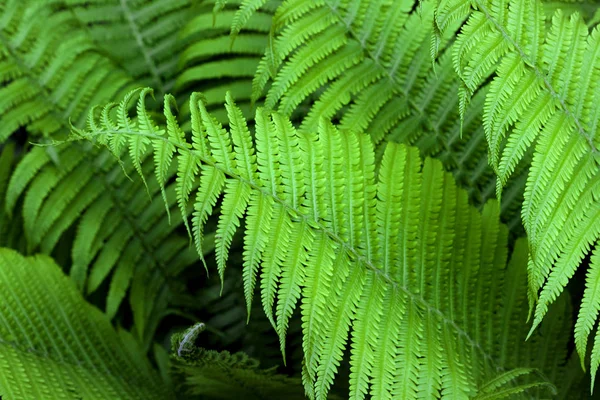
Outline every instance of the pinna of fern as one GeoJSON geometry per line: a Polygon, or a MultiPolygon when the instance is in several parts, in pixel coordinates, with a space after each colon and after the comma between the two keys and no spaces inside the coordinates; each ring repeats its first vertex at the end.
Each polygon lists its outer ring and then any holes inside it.
{"type": "MultiPolygon", "coordinates": [[[[442,32],[450,20],[468,18],[457,39],[454,51],[454,67],[462,81],[461,103],[465,104],[473,93],[491,76],[493,80],[487,93],[483,117],[491,164],[498,176],[497,190],[499,198],[505,184],[518,164],[530,158],[526,154],[533,153],[524,194],[522,218],[528,237],[530,252],[528,267],[529,299],[533,312],[533,331],[543,319],[549,307],[563,290],[585,258],[590,256],[584,294],[575,327],[575,344],[583,364],[587,353],[588,339],[597,322],[600,304],[600,137],[598,133],[600,117],[600,32],[596,26],[590,31],[577,13],[568,16],[558,9],[547,25],[542,5],[538,0],[524,1],[509,0],[489,2],[478,0],[470,2],[451,1],[440,2],[436,18],[437,27],[442,32]]],[[[597,330],[591,353],[592,390],[600,359],[600,336],[597,330]]]]}
{"type": "Polygon", "coordinates": [[[563,396],[568,390],[567,374],[560,372],[566,356],[564,325],[570,314],[564,301],[543,325],[544,333],[524,342],[526,309],[525,292],[519,287],[524,278],[527,251],[523,241],[518,241],[507,268],[507,228],[499,222],[498,203],[489,202],[480,213],[468,205],[466,193],[458,188],[436,160],[421,160],[416,148],[390,143],[375,174],[374,149],[367,135],[339,131],[331,124],[322,120],[316,132],[299,133],[285,116],[260,108],[255,112],[256,130],[253,138],[239,109],[228,94],[226,104],[230,128],[227,132],[207,111],[201,95],[194,93],[190,99],[192,141],[185,138],[171,109],[172,97],[165,96],[166,127],[157,125],[143,107],[148,90],[141,91],[135,119],[123,114],[114,119],[111,105],[91,112],[87,131],[74,129],[74,137],[96,141],[121,157],[126,148],[134,161],[152,147],[157,176],[168,170],[174,157],[177,161],[176,198],[182,210],[186,209],[197,181],[192,222],[188,225],[197,248],[202,248],[204,224],[220,202],[215,243],[218,274],[224,276],[231,241],[245,214],[243,272],[244,290],[249,308],[256,290],[260,291],[263,309],[280,338],[280,345],[285,361],[286,335],[291,315],[300,300],[304,357],[302,379],[308,397],[326,399],[346,347],[350,348],[350,396],[363,399],[368,393],[375,398],[465,398],[498,390],[509,395],[531,395],[538,391],[553,390],[548,382],[556,382],[563,396]],[[544,375],[520,374],[533,368],[544,375]],[[499,316],[500,324],[489,324],[492,315],[499,316]],[[495,378],[507,385],[494,386],[495,378]]]}
{"type": "MultiPolygon", "coordinates": [[[[178,64],[179,73],[173,89],[178,99],[187,99],[192,91],[200,91],[204,94],[208,109],[221,122],[227,122],[227,115],[222,106],[222,100],[226,91],[230,91],[243,111],[246,118],[252,118],[254,114],[250,107],[251,97],[252,79],[267,45],[275,5],[268,4],[263,10],[252,15],[243,29],[233,41],[229,36],[229,29],[235,19],[236,11],[240,1],[230,1],[217,14],[213,13],[215,2],[206,0],[194,8],[195,15],[179,33],[180,40],[188,44],[180,54],[178,64]]],[[[180,115],[188,117],[187,101],[180,105],[180,115]]],[[[181,127],[186,131],[190,131],[185,123],[181,127]]]]}

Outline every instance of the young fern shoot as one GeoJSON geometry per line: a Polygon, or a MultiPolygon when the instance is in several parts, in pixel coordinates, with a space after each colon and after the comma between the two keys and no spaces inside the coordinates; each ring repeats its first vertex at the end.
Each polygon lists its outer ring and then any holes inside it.
{"type": "Polygon", "coordinates": [[[202,322],[198,322],[191,327],[186,330],[183,335],[178,347],[177,352],[178,356],[182,357],[184,353],[188,353],[192,351],[195,341],[199,334],[206,329],[206,325],[202,322]]]}

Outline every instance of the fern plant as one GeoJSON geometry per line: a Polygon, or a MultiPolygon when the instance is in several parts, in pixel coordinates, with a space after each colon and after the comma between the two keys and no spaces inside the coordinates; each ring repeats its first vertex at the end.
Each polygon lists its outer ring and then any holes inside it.
{"type": "MultiPolygon", "coordinates": [[[[525,270],[526,249],[519,240],[510,265],[505,270],[507,229],[498,223],[498,203],[489,203],[480,215],[468,205],[466,193],[455,186],[451,177],[432,159],[421,160],[416,149],[390,143],[375,174],[373,145],[367,136],[351,133],[342,134],[325,120],[313,134],[300,134],[284,116],[259,108],[255,114],[256,128],[254,139],[240,110],[228,95],[225,107],[229,116],[229,132],[207,111],[204,101],[195,93],[190,99],[192,140],[186,140],[170,108],[171,96],[165,96],[165,126],[158,126],[144,108],[148,88],[141,92],[136,108],[138,117],[131,120],[126,109],[133,92],[115,109],[112,104],[90,114],[87,131],[75,130],[76,134],[106,146],[118,157],[126,151],[136,164],[147,147],[152,146],[157,176],[169,168],[173,158],[177,158],[177,200],[182,210],[187,209],[195,179],[199,180],[190,229],[197,249],[202,249],[205,223],[222,195],[215,239],[217,270],[223,278],[230,246],[243,214],[247,215],[244,243],[243,277],[247,304],[252,305],[255,288],[259,286],[264,311],[277,333],[284,358],[288,325],[298,301],[301,305],[304,356],[302,377],[308,397],[326,398],[347,345],[351,348],[350,396],[362,398],[369,393],[376,398],[460,397],[473,396],[488,382],[517,368],[543,367],[524,351],[510,354],[509,348],[527,328],[522,323],[510,326],[527,312],[501,284],[505,279],[514,283],[525,270]],[[490,315],[499,314],[506,323],[494,327],[487,322],[490,315]],[[503,296],[514,306],[507,307],[500,301],[503,296]]],[[[509,389],[515,394],[544,383],[534,380],[509,389]]]]}
{"type": "Polygon", "coordinates": [[[600,360],[598,328],[598,234],[597,41],[598,5],[591,1],[489,0],[233,0],[0,0],[0,245],[14,249],[0,252],[0,396],[10,398],[281,398],[291,396],[315,398],[588,398],[600,360]],[[580,366],[591,366],[591,386],[580,366]]]}
{"type": "MultiPolygon", "coordinates": [[[[91,146],[74,144],[68,148],[36,147],[27,152],[6,178],[8,183],[3,192],[3,209],[15,229],[22,226],[21,245],[30,253],[37,251],[61,256],[71,267],[70,273],[80,289],[90,295],[104,285],[109,285],[109,293],[104,303],[110,317],[117,314],[128,292],[138,338],[149,348],[157,324],[168,311],[168,302],[180,289],[175,276],[195,261],[194,250],[188,249],[186,236],[173,233],[181,222],[178,213],[172,221],[157,201],[151,202],[152,197],[162,197],[155,182],[150,181],[147,188],[140,182],[132,182],[122,175],[118,163],[107,153],[99,152],[91,146]],[[158,243],[164,244],[161,249],[155,249],[158,243]],[[56,250],[62,244],[66,251],[56,250]]],[[[124,2],[9,1],[0,3],[3,65],[0,79],[5,85],[2,89],[2,129],[0,143],[20,125],[26,126],[32,141],[45,142],[67,137],[69,124],[82,125],[81,112],[86,115],[91,105],[123,96],[134,81],[153,83],[152,75],[170,89],[178,59],[170,54],[173,46],[174,33],[178,29],[175,20],[183,22],[191,17],[190,4],[145,2],[132,5],[124,2]],[[145,64],[123,63],[123,57],[132,53],[150,56],[145,64]],[[171,31],[150,35],[158,17],[171,31]],[[113,48],[116,41],[126,47],[113,48]],[[116,37],[106,35],[110,30],[116,37]],[[107,19],[112,22],[109,29],[107,19]]]]}
{"type": "MultiPolygon", "coordinates": [[[[188,343],[190,353],[183,358],[173,354],[173,374],[161,378],[129,332],[114,329],[106,315],[85,302],[72,280],[47,256],[24,257],[13,250],[0,248],[0,287],[4,296],[0,309],[0,394],[6,400],[42,398],[81,399],[156,399],[175,398],[174,387],[199,385],[205,398],[219,398],[223,391],[222,377],[200,366],[208,364],[218,365],[221,374],[232,374],[240,378],[226,383],[229,391],[244,396],[252,395],[257,392],[255,385],[260,385],[263,391],[277,390],[281,393],[297,391],[302,387],[284,376],[274,374],[274,370],[260,371],[256,361],[242,354],[234,355],[198,349],[193,342],[188,343]],[[212,380],[213,386],[207,386],[212,380]]],[[[173,336],[174,347],[181,345],[182,334],[173,336]]]]}

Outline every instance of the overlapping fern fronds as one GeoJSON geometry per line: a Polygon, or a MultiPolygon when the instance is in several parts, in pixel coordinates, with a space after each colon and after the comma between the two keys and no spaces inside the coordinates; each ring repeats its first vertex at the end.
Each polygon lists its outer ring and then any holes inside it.
{"type": "MultiPolygon", "coordinates": [[[[82,153],[79,146],[66,146],[57,153],[66,161],[58,167],[53,165],[42,148],[35,148],[27,154],[12,175],[7,198],[11,205],[26,188],[22,201],[24,229],[29,251],[40,249],[46,253],[52,253],[60,238],[68,238],[68,232],[74,233],[70,254],[72,262],[70,273],[79,288],[86,293],[91,294],[103,284],[109,284],[105,310],[111,317],[116,314],[128,291],[129,299],[140,340],[149,345],[153,330],[152,325],[162,317],[171,288],[172,281],[182,269],[194,263],[196,259],[195,251],[188,248],[188,239],[174,232],[182,221],[176,205],[171,201],[171,220],[162,205],[160,190],[155,179],[147,179],[147,190],[142,182],[129,180],[121,171],[121,167],[108,152],[89,149],[82,153]],[[26,173],[43,168],[42,172],[31,177],[26,173]]],[[[152,161],[148,160],[142,167],[148,172],[152,170],[152,161]]],[[[135,174],[133,165],[125,163],[125,169],[131,174],[135,174]]],[[[174,189],[172,185],[165,192],[172,194],[174,189]]]]}
{"type": "Polygon", "coordinates": [[[255,290],[259,290],[263,308],[280,338],[280,347],[285,357],[288,322],[299,301],[302,318],[304,360],[302,377],[306,392],[312,398],[326,399],[346,347],[350,352],[350,395],[359,399],[371,394],[374,398],[471,397],[497,376],[520,376],[515,368],[537,368],[545,374],[539,381],[528,374],[525,381],[507,379],[505,390],[529,394],[548,385],[546,378],[560,385],[566,353],[554,350],[564,348],[569,311],[564,301],[543,325],[544,334],[523,342],[527,329],[521,321],[527,313],[524,280],[527,251],[524,240],[518,241],[507,268],[507,228],[499,223],[499,205],[492,201],[480,213],[468,205],[467,194],[458,188],[437,160],[421,160],[416,148],[389,143],[376,174],[372,141],[365,134],[342,133],[323,120],[316,131],[299,133],[283,115],[260,108],[256,111],[256,136],[251,136],[241,112],[228,94],[226,102],[230,131],[225,130],[207,111],[201,95],[193,94],[190,99],[192,139],[186,139],[171,111],[172,97],[165,96],[166,127],[156,125],[144,108],[145,91],[141,92],[135,120],[121,114],[113,115],[111,104],[100,115],[91,113],[87,131],[75,130],[73,134],[107,146],[119,156],[126,145],[135,164],[143,146],[153,146],[157,177],[169,169],[173,158],[178,162],[176,198],[183,211],[192,203],[194,210],[190,228],[197,248],[203,246],[205,222],[220,203],[215,241],[218,275],[224,276],[231,241],[245,214],[243,276],[248,308],[252,303],[255,290]],[[488,323],[492,314],[502,323],[488,323]],[[198,183],[195,197],[192,188],[198,183]]]}
{"type": "MultiPolygon", "coordinates": [[[[270,40],[253,81],[253,99],[267,92],[265,105],[289,116],[294,113],[303,115],[301,130],[315,129],[321,117],[339,120],[340,127],[372,132],[374,142],[381,144],[378,155],[382,154],[385,142],[392,141],[416,145],[425,154],[442,160],[447,169],[452,171],[460,185],[468,190],[471,199],[480,206],[494,194],[494,175],[486,160],[486,148],[481,129],[480,118],[484,97],[478,102],[473,102],[462,128],[458,116],[458,103],[455,94],[459,86],[459,81],[452,69],[451,52],[447,51],[433,66],[430,60],[430,38],[432,34],[434,6],[432,1],[397,0],[388,2],[319,0],[309,2],[296,0],[283,3],[275,12],[270,40]]],[[[524,180],[524,176],[513,179],[516,198],[504,204],[503,215],[512,227],[519,225],[518,212],[524,180]]],[[[247,19],[263,2],[247,1],[242,3],[231,26],[234,37],[247,19]]],[[[442,50],[451,45],[453,36],[449,34],[442,43],[442,50]]]]}
{"type": "MultiPolygon", "coordinates": [[[[202,269],[188,269],[185,276],[188,281],[199,282],[198,289],[193,291],[186,296],[176,297],[170,306],[195,311],[195,315],[209,326],[212,334],[203,336],[202,347],[213,349],[244,349],[244,353],[252,357],[260,359],[263,366],[269,367],[281,364],[281,355],[277,336],[273,332],[269,321],[262,311],[262,305],[258,302],[253,302],[251,306],[252,321],[249,321],[241,276],[242,255],[243,251],[241,237],[233,239],[239,243],[233,243],[229,254],[228,263],[230,270],[235,272],[225,275],[225,279],[221,282],[217,274],[208,274],[202,269]]],[[[289,350],[286,355],[287,363],[286,372],[300,372],[302,357],[302,336],[300,319],[295,316],[291,319],[287,334],[287,341],[289,350]]]]}
{"type": "Polygon", "coordinates": [[[29,133],[49,136],[58,135],[69,118],[75,123],[81,125],[85,120],[89,106],[117,96],[122,97],[128,89],[129,77],[122,71],[113,67],[112,62],[97,51],[92,41],[69,10],[62,7],[64,2],[57,0],[38,1],[7,0],[0,2],[0,112],[2,116],[0,127],[0,144],[21,126],[26,126],[29,133]]]}
{"type": "MultiPolygon", "coordinates": [[[[516,167],[528,151],[533,153],[525,190],[522,217],[531,250],[528,268],[530,305],[535,307],[532,331],[542,321],[550,305],[564,289],[576,270],[590,254],[585,293],[575,327],[575,342],[582,361],[586,355],[588,338],[596,323],[600,306],[598,295],[600,264],[600,136],[598,132],[600,115],[600,33],[596,27],[590,32],[577,13],[566,17],[559,9],[551,18],[551,23],[546,24],[541,2],[535,0],[486,2],[477,0],[471,2],[441,1],[436,18],[437,25],[442,31],[449,20],[469,17],[457,40],[454,52],[455,68],[462,80],[461,99],[463,105],[493,72],[493,80],[487,93],[483,119],[490,155],[490,162],[498,177],[498,197],[516,167]],[[455,6],[459,3],[464,4],[460,9],[455,6]]],[[[596,334],[591,358],[592,380],[600,364],[600,335],[596,334]]]]}
{"type": "MultiPolygon", "coordinates": [[[[89,294],[105,283],[109,286],[106,307],[109,315],[115,316],[128,290],[138,337],[148,347],[153,334],[153,328],[165,312],[167,300],[173,290],[171,279],[180,271],[196,261],[194,250],[188,250],[188,238],[173,233],[182,222],[178,212],[170,223],[159,201],[151,202],[152,197],[161,197],[161,192],[155,180],[149,179],[146,187],[139,181],[132,182],[121,173],[121,167],[108,152],[95,149],[89,144],[74,143],[63,147],[27,147],[17,165],[10,168],[11,175],[2,191],[2,229],[14,229],[19,248],[27,252],[41,251],[47,254],[55,253],[57,244],[62,246],[61,256],[71,268],[71,275],[80,289],[89,294]]],[[[60,0],[36,1],[0,1],[0,81],[5,85],[0,89],[1,141],[21,126],[25,127],[33,142],[65,138],[70,125],[83,126],[90,106],[124,95],[135,80],[96,44],[95,39],[77,17],[73,7],[60,0]]],[[[152,160],[135,166],[152,170],[152,160]]],[[[135,165],[125,162],[125,169],[133,173],[135,165]]]]}
{"type": "Polygon", "coordinates": [[[0,291],[2,298],[0,305],[0,395],[7,400],[60,398],[65,399],[158,399],[172,398],[173,394],[154,370],[129,333],[122,330],[116,331],[112,326],[109,319],[96,308],[86,303],[72,282],[48,256],[23,257],[14,250],[0,248],[0,291]]]}

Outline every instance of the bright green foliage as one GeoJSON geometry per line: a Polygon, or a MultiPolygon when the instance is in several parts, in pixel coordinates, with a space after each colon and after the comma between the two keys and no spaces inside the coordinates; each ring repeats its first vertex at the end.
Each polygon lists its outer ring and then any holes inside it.
{"type": "MultiPolygon", "coordinates": [[[[251,19],[253,13],[257,12],[257,10],[262,9],[268,2],[268,0],[242,0],[238,10],[235,15],[231,25],[231,33],[232,39],[236,39],[238,35],[242,29],[247,27],[248,23],[251,19]]],[[[215,8],[214,12],[218,12],[223,7],[215,8]]],[[[221,3],[229,3],[225,0],[221,3]]]]}
{"type": "MultiPolygon", "coordinates": [[[[217,44],[223,49],[229,48],[224,41],[215,42],[215,33],[227,30],[232,19],[219,16],[220,29],[210,27],[212,21],[192,12],[190,1],[51,0],[47,1],[19,0],[0,3],[0,52],[4,63],[0,67],[0,81],[6,85],[0,90],[1,142],[21,125],[31,133],[42,133],[51,139],[64,138],[70,123],[82,127],[90,106],[124,96],[132,82],[152,84],[160,93],[175,86],[176,71],[187,67],[186,74],[179,74],[178,89],[185,90],[187,75],[195,85],[193,63],[205,61],[202,49],[212,49],[211,57],[218,57],[217,44]],[[198,37],[210,38],[199,46],[198,37]],[[179,29],[186,20],[191,20],[185,29],[179,29]]],[[[139,181],[132,182],[120,172],[121,166],[106,152],[99,151],[91,146],[77,143],[69,146],[34,148],[14,167],[9,180],[7,169],[0,204],[12,223],[2,224],[2,230],[11,227],[25,231],[11,236],[20,239],[19,247],[28,251],[56,252],[58,244],[72,241],[67,247],[71,275],[83,292],[92,293],[106,283],[110,286],[105,308],[110,316],[116,315],[128,291],[138,337],[148,347],[154,330],[175,290],[173,278],[196,259],[186,237],[175,233],[182,220],[179,213],[164,213],[159,197],[176,190],[176,185],[168,185],[163,192],[155,179],[148,179],[145,186],[139,181]],[[74,229],[74,239],[68,238],[74,229]]],[[[263,16],[258,23],[249,27],[263,33],[240,37],[240,45],[234,51],[246,51],[247,43],[253,43],[254,60],[246,69],[248,99],[250,95],[250,80],[263,48],[261,40],[269,26],[270,17],[263,16]]],[[[124,167],[129,175],[136,169],[152,170],[152,161],[135,163],[124,163],[124,167]]],[[[164,171],[156,178],[162,182],[167,182],[176,170],[164,171]]],[[[238,72],[242,59],[234,59],[229,69],[238,72]]],[[[216,86],[219,104],[225,91],[216,86]]],[[[216,70],[222,70],[222,60],[216,63],[216,70]]],[[[207,11],[198,5],[194,10],[207,11]]],[[[176,210],[176,202],[168,205],[176,210]]],[[[199,73],[206,77],[206,68],[199,73]]]]}
{"type": "MultiPolygon", "coordinates": [[[[299,133],[284,116],[259,108],[256,113],[256,133],[251,137],[241,112],[228,94],[226,106],[230,121],[228,132],[207,111],[201,96],[194,94],[190,100],[193,130],[190,143],[177,132],[177,123],[169,108],[170,96],[165,97],[167,128],[149,130],[142,122],[151,119],[143,107],[145,90],[138,99],[137,120],[114,117],[108,104],[101,113],[109,119],[91,117],[88,131],[75,130],[75,134],[114,149],[117,142],[124,146],[142,142],[154,148],[154,154],[170,153],[156,161],[157,169],[168,169],[173,156],[179,165],[177,200],[181,204],[193,203],[194,211],[190,228],[197,248],[202,247],[204,223],[220,203],[215,244],[218,272],[223,278],[231,241],[245,213],[243,276],[248,307],[252,302],[255,288],[259,288],[264,311],[279,335],[281,349],[285,357],[287,328],[294,309],[301,302],[304,360],[302,377],[306,392],[312,398],[326,398],[346,348],[350,350],[350,397],[362,398],[369,393],[376,398],[416,398],[463,397],[475,395],[480,387],[512,368],[539,367],[550,380],[560,385],[563,376],[558,368],[565,360],[564,346],[570,313],[564,302],[543,327],[544,334],[524,343],[526,307],[524,280],[527,252],[523,240],[518,241],[510,263],[507,268],[507,227],[498,223],[499,210],[496,202],[487,203],[481,214],[468,205],[465,191],[457,189],[450,175],[443,171],[440,163],[431,159],[421,160],[415,148],[389,143],[376,174],[373,147],[368,136],[348,132],[342,135],[332,124],[323,121],[314,133],[299,133]],[[198,180],[198,189],[193,200],[191,189],[198,180]],[[488,323],[491,316],[496,315],[497,324],[488,323]]],[[[534,386],[546,385],[538,380],[528,382],[534,386]]]]}
{"type": "MultiPolygon", "coordinates": [[[[283,349],[286,374],[302,378],[303,390],[314,399],[349,391],[353,398],[549,398],[578,398],[590,392],[587,381],[582,392],[580,362],[595,376],[600,362],[600,336],[597,331],[600,283],[598,114],[598,4],[591,0],[273,0],[0,0],[0,244],[29,255],[41,252],[52,256],[66,271],[76,288],[130,334],[117,334],[126,345],[152,355],[167,388],[175,376],[169,375],[168,335],[196,320],[206,321],[201,347],[244,351],[268,367],[280,363],[283,349]],[[101,145],[83,141],[63,142],[71,128],[101,145]],[[567,284],[578,310],[573,316],[568,298],[557,298],[567,284]],[[528,301],[534,328],[526,343],[528,301]],[[488,202],[497,193],[502,202],[488,202]]],[[[197,365],[225,358],[205,350],[197,365]]],[[[28,292],[17,294],[28,311],[28,292]]],[[[0,311],[5,297],[12,284],[0,291],[0,311]]],[[[201,382],[197,367],[187,376],[201,382]]]]}
{"type": "Polygon", "coordinates": [[[3,299],[0,303],[0,394],[5,400],[38,399],[158,399],[172,398],[173,394],[159,378],[128,332],[113,329],[109,319],[96,308],[86,303],[71,280],[63,274],[59,267],[47,256],[24,257],[11,249],[0,249],[0,291],[3,299]]]}
{"type": "MultiPolygon", "coordinates": [[[[171,234],[181,220],[180,213],[174,213],[170,223],[160,199],[160,188],[155,179],[147,179],[147,190],[139,180],[133,184],[122,174],[120,166],[109,153],[95,150],[81,151],[81,145],[64,147],[58,154],[65,160],[60,166],[53,165],[43,148],[37,148],[27,154],[13,173],[7,194],[7,204],[13,204],[27,184],[27,179],[32,179],[23,201],[24,231],[31,251],[39,246],[46,253],[53,251],[62,234],[75,224],[78,228],[72,245],[70,274],[79,288],[88,293],[93,292],[111,275],[106,307],[108,314],[112,316],[116,313],[127,291],[131,286],[130,301],[140,340],[148,346],[153,329],[170,295],[170,279],[195,260],[195,252],[188,250],[188,240],[184,237],[171,234]],[[151,204],[148,194],[158,199],[151,204]],[[30,176],[39,170],[38,175],[30,176]]],[[[128,173],[135,173],[131,163],[124,166],[128,173]]],[[[146,171],[153,170],[150,161],[143,164],[146,171]]],[[[174,184],[165,189],[169,194],[175,190],[174,184]]],[[[169,206],[176,210],[176,203],[169,206]]]]}
{"type": "MultiPolygon", "coordinates": [[[[493,196],[495,181],[492,169],[487,167],[481,119],[486,90],[481,90],[469,105],[463,120],[459,122],[458,101],[455,94],[461,84],[452,67],[454,32],[461,21],[454,19],[448,26],[447,36],[436,44],[437,58],[434,64],[428,61],[431,49],[429,44],[437,26],[432,24],[435,10],[434,1],[419,1],[418,7],[413,0],[376,1],[290,0],[277,9],[273,23],[273,32],[254,80],[253,98],[258,98],[266,88],[267,98],[266,105],[286,114],[309,114],[302,120],[303,128],[314,128],[322,116],[340,120],[341,127],[371,132],[376,143],[384,139],[417,145],[423,153],[440,159],[450,169],[461,186],[465,187],[476,204],[482,204],[493,196]]],[[[527,170],[522,165],[513,172],[502,206],[503,217],[513,231],[520,223],[518,212],[522,199],[527,170]]],[[[263,6],[264,0],[242,1],[232,25],[231,36],[235,37],[252,13],[263,6]]],[[[564,2],[547,2],[546,9],[566,8],[570,11],[580,10],[590,17],[596,5],[564,2]]],[[[462,7],[469,9],[469,1],[464,1],[462,7]]]]}
{"type": "MultiPolygon", "coordinates": [[[[490,75],[494,78],[487,93],[483,117],[485,131],[490,151],[490,162],[498,177],[498,195],[517,166],[529,151],[533,153],[525,190],[522,217],[531,250],[528,268],[530,306],[535,307],[532,331],[536,328],[547,313],[548,307],[556,299],[593,247],[600,245],[600,138],[597,134],[600,115],[600,33],[596,27],[590,33],[578,14],[567,16],[558,10],[545,25],[542,4],[536,1],[471,2],[477,11],[471,10],[469,2],[442,1],[435,21],[442,32],[447,20],[468,18],[454,46],[454,66],[463,83],[460,94],[463,105],[490,75]],[[458,2],[464,4],[458,13],[455,6],[458,2]]],[[[600,306],[598,302],[598,271],[600,267],[596,257],[591,258],[584,297],[575,328],[575,341],[580,357],[585,358],[588,338],[595,324],[600,306]]],[[[597,335],[592,358],[593,377],[600,363],[600,339],[597,335]]]]}
{"type": "MultiPolygon", "coordinates": [[[[457,92],[460,81],[453,70],[451,53],[452,35],[447,35],[440,45],[440,58],[432,65],[429,45],[433,32],[434,5],[432,1],[422,2],[417,8],[413,0],[374,1],[292,0],[284,3],[276,10],[273,22],[273,34],[254,78],[253,98],[257,99],[266,91],[266,105],[288,116],[301,113],[304,117],[301,122],[300,131],[315,130],[321,118],[333,118],[339,121],[340,128],[369,132],[375,144],[379,144],[378,157],[382,155],[386,140],[416,145],[423,153],[440,159],[477,204],[481,205],[494,195],[495,181],[493,171],[487,166],[485,141],[481,124],[481,114],[485,96],[481,95],[474,100],[462,125],[459,121],[457,92]]],[[[517,176],[513,181],[515,198],[505,203],[503,213],[511,227],[519,225],[518,210],[524,179],[517,176]]]]}
{"type": "Polygon", "coordinates": [[[200,399],[274,399],[278,398],[293,399],[305,399],[304,392],[300,379],[295,379],[276,374],[274,368],[263,370],[259,369],[259,362],[243,353],[231,354],[227,351],[219,352],[208,350],[195,346],[193,340],[188,344],[190,333],[196,333],[198,324],[184,332],[179,334],[174,334],[171,338],[171,359],[172,377],[179,391],[200,399]],[[181,352],[182,345],[186,345],[186,351],[181,352]]]}

